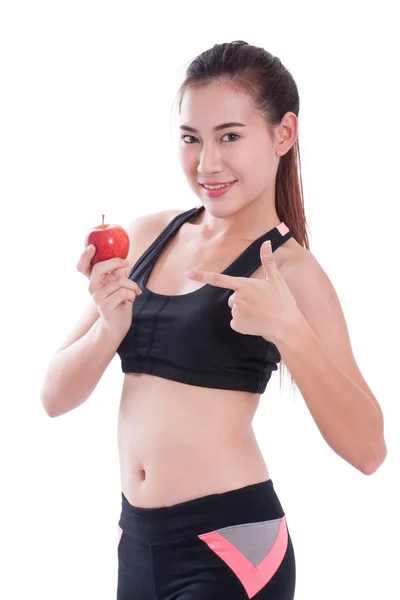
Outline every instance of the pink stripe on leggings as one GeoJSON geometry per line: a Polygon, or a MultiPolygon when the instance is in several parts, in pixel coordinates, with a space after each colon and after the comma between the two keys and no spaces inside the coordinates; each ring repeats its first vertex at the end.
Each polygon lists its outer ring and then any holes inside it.
{"type": "Polygon", "coordinates": [[[257,567],[254,567],[242,553],[219,533],[215,532],[204,534],[197,536],[201,539],[229,566],[239,579],[247,592],[249,598],[255,596],[270,580],[278,569],[282,562],[286,552],[288,544],[288,531],[285,517],[282,517],[276,539],[272,547],[267,555],[257,567]]]}

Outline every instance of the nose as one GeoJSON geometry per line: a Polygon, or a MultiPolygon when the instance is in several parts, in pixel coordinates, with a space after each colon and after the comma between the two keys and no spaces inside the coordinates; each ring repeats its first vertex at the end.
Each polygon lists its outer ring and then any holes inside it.
{"type": "Polygon", "coordinates": [[[201,153],[199,163],[197,169],[198,173],[207,174],[217,173],[223,170],[222,162],[219,154],[214,144],[207,146],[207,148],[205,144],[201,153]]]}

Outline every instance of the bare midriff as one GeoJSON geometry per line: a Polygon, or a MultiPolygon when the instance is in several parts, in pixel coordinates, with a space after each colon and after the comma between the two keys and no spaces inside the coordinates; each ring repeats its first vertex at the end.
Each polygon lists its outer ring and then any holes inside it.
{"type": "Polygon", "coordinates": [[[168,506],[210,494],[220,493],[269,479],[269,473],[252,429],[252,421],[260,399],[259,394],[229,390],[219,390],[190,385],[146,374],[129,374],[125,374],[118,419],[118,442],[122,491],[129,502],[134,506],[148,508],[168,506]]]}
{"type": "MultiPolygon", "coordinates": [[[[269,472],[254,434],[252,423],[260,398],[260,394],[195,386],[147,374],[126,373],[124,379],[118,421],[118,441],[122,491],[131,505],[144,508],[153,508],[169,506],[214,493],[221,493],[268,480],[269,472]]],[[[237,240],[228,244],[222,240],[213,243],[198,239],[196,224],[185,223],[157,259],[147,282],[147,288],[154,293],[175,295],[189,293],[205,285],[185,278],[185,271],[192,267],[220,272],[250,244],[251,240],[237,240]]],[[[278,270],[305,251],[292,237],[273,253],[278,270]]],[[[265,277],[261,266],[250,276],[256,278],[265,277]]],[[[265,231],[275,224],[270,222],[265,231]]]]}

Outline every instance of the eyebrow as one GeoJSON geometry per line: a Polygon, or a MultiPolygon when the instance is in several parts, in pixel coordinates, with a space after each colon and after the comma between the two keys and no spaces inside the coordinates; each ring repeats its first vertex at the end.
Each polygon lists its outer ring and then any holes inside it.
{"type": "MultiPolygon", "coordinates": [[[[245,127],[245,125],[241,123],[237,122],[229,122],[227,123],[221,124],[214,127],[212,131],[217,131],[228,128],[235,127],[245,127]]],[[[183,130],[190,131],[194,133],[200,133],[196,129],[187,125],[180,125],[180,129],[183,130]]]]}

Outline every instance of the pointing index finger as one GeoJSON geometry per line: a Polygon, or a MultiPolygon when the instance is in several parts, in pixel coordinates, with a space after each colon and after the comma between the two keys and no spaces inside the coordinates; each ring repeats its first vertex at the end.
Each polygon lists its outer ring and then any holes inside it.
{"type": "Polygon", "coordinates": [[[191,270],[186,272],[186,276],[191,279],[192,279],[212,285],[218,287],[235,290],[239,289],[241,281],[244,278],[235,277],[223,274],[206,271],[195,271],[191,270]]]}

